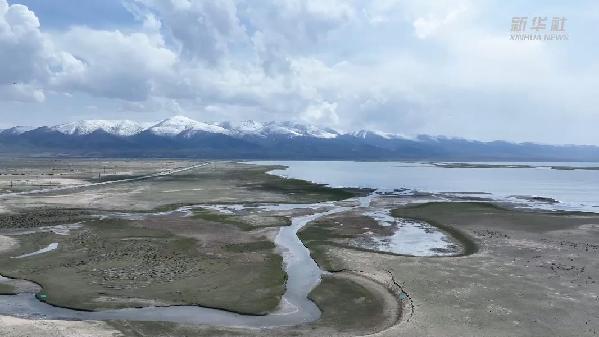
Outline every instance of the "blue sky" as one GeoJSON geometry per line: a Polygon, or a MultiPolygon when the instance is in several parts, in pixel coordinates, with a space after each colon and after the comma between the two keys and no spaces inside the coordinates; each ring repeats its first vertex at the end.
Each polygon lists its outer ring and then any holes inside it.
{"type": "Polygon", "coordinates": [[[44,29],[58,30],[67,29],[71,26],[76,25],[83,25],[99,29],[117,29],[126,27],[135,24],[134,17],[127,9],[122,1],[114,0],[92,0],[78,1],[75,6],[73,0],[24,0],[20,1],[9,1],[10,4],[21,4],[26,6],[35,13],[44,29]]]}
{"type": "Polygon", "coordinates": [[[179,114],[200,120],[292,120],[348,130],[366,128],[406,134],[435,134],[487,140],[500,139],[554,143],[599,144],[599,88],[599,2],[529,1],[313,0],[254,1],[250,0],[86,0],[0,0],[0,126],[56,124],[81,119],[126,119],[152,121],[179,114]],[[530,25],[534,16],[552,16],[566,17],[567,41],[509,41],[511,22],[513,16],[528,16],[530,25]]]}

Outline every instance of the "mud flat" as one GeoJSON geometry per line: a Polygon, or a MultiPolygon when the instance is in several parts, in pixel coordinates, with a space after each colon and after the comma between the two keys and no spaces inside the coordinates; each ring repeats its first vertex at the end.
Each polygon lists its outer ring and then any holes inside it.
{"type": "Polygon", "coordinates": [[[19,235],[20,247],[2,255],[1,270],[3,275],[33,281],[41,285],[49,304],[81,310],[93,310],[155,305],[199,305],[222,308],[232,311],[254,314],[262,314],[276,307],[284,290],[285,275],[281,266],[281,257],[275,253],[273,244],[265,237],[245,233],[231,226],[200,221],[188,218],[160,217],[144,221],[98,220],[90,223],[66,236],[44,233],[19,235]],[[33,256],[26,254],[56,242],[58,249],[33,256]],[[227,282],[227,280],[243,280],[243,282],[227,282]],[[248,301],[238,301],[241,295],[248,301]],[[219,238],[208,242],[207,237],[219,238]],[[193,227],[201,228],[192,232],[193,227]]]}
{"type": "Polygon", "coordinates": [[[190,165],[192,161],[148,160],[101,159],[97,160],[89,159],[72,159],[17,158],[2,157],[0,161],[0,193],[6,193],[25,192],[42,189],[72,186],[136,177],[190,165]]]}
{"type": "Polygon", "coordinates": [[[327,259],[335,262],[335,269],[360,270],[366,274],[373,274],[385,270],[392,274],[413,304],[413,313],[404,315],[400,323],[376,336],[594,336],[599,333],[597,305],[599,292],[599,216],[595,214],[521,211],[501,208],[487,203],[441,203],[397,207],[392,215],[424,220],[471,238],[478,248],[470,254],[459,257],[415,257],[383,255],[334,245],[326,247],[327,259]]]}
{"type": "Polygon", "coordinates": [[[83,336],[90,337],[117,337],[122,336],[122,333],[105,322],[78,321],[46,320],[31,320],[6,316],[0,316],[0,326],[2,329],[0,336],[25,336],[48,337],[79,337],[83,336]]]}
{"type": "MultiPolygon", "coordinates": [[[[394,293],[387,288],[392,284],[381,283],[372,279],[370,275],[351,272],[344,272],[325,276],[322,281],[310,294],[310,299],[316,303],[322,312],[321,318],[315,322],[293,326],[264,329],[253,329],[233,328],[157,322],[113,321],[108,323],[128,336],[203,336],[361,336],[376,333],[394,326],[399,320],[403,308],[399,304],[394,293]]],[[[388,280],[386,274],[381,276],[388,280]]]]}
{"type": "MultiPolygon", "coordinates": [[[[230,162],[213,162],[199,166],[197,162],[174,162],[168,167],[181,168],[196,166],[193,170],[158,176],[148,179],[128,181],[123,182],[88,186],[79,189],[57,190],[44,193],[15,195],[11,194],[0,194],[0,201],[3,213],[12,215],[37,210],[41,212],[47,209],[68,210],[142,211],[149,212],[173,210],[181,206],[197,204],[256,203],[311,203],[332,200],[342,200],[365,192],[358,189],[336,189],[295,179],[285,179],[265,173],[280,166],[261,166],[230,162]]],[[[162,168],[158,165],[140,161],[143,171],[147,175],[163,172],[162,168]],[[158,171],[147,172],[148,168],[155,167],[158,171]]],[[[27,166],[20,170],[27,171],[27,166]]]]}

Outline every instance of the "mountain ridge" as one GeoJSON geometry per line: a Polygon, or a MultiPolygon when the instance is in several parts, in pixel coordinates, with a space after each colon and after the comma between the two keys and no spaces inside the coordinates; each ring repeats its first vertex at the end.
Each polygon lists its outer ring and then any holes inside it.
{"type": "Polygon", "coordinates": [[[229,122],[200,122],[184,116],[176,116],[154,123],[142,123],[129,120],[84,120],[51,126],[31,127],[19,126],[0,131],[0,154],[39,155],[145,157],[194,157],[228,159],[366,160],[438,160],[473,161],[599,161],[599,147],[590,145],[551,145],[531,143],[516,143],[498,140],[489,142],[439,136],[420,135],[415,137],[409,137],[396,133],[389,133],[373,130],[362,130],[347,132],[289,121],[275,122],[259,122],[250,120],[237,123],[229,122]]]}

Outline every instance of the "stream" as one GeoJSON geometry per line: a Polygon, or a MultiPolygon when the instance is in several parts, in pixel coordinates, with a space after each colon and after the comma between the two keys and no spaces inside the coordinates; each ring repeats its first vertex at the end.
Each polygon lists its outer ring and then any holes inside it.
{"type": "MultiPolygon", "coordinates": [[[[276,311],[263,316],[243,315],[223,310],[207,308],[196,306],[179,306],[132,308],[87,312],[57,307],[38,301],[34,294],[26,293],[15,295],[0,295],[0,314],[39,319],[80,320],[121,320],[144,321],[166,321],[191,324],[206,324],[217,326],[260,328],[295,325],[315,321],[320,317],[321,313],[315,304],[307,298],[308,294],[320,281],[323,272],[311,257],[309,252],[297,236],[297,232],[308,223],[320,217],[344,211],[351,208],[336,206],[330,202],[315,204],[285,204],[261,206],[262,210],[271,211],[305,208],[317,209],[328,208],[323,211],[318,211],[312,214],[293,217],[290,226],[281,227],[275,241],[275,245],[282,255],[286,272],[288,276],[286,290],[276,311]]],[[[360,199],[360,205],[364,205],[370,197],[360,199]]]]}
{"type": "MultiPolygon", "coordinates": [[[[275,239],[276,250],[282,255],[285,270],[288,276],[285,292],[278,307],[274,312],[261,316],[239,314],[223,310],[194,306],[174,306],[131,308],[87,312],[52,306],[38,300],[33,293],[24,293],[16,295],[0,295],[0,314],[37,319],[74,320],[120,320],[143,321],[165,321],[190,324],[203,324],[215,326],[252,328],[263,328],[296,325],[316,321],[322,315],[315,303],[308,299],[308,295],[320,282],[323,272],[312,258],[309,251],[303,244],[297,234],[306,224],[321,217],[350,210],[357,210],[363,214],[378,215],[372,218],[389,227],[389,216],[381,209],[370,207],[374,193],[368,196],[345,200],[342,205],[331,202],[326,202],[311,204],[283,204],[246,206],[242,205],[200,205],[181,208],[175,211],[156,213],[156,215],[188,216],[192,208],[198,207],[212,209],[224,213],[249,209],[268,212],[285,211],[297,209],[313,209],[313,214],[295,216],[291,218],[291,225],[281,227],[275,239]],[[354,204],[348,207],[348,201],[354,204]]],[[[421,231],[420,235],[411,239],[417,242],[430,241],[439,232],[421,231]]],[[[113,217],[127,218],[141,220],[145,215],[127,213],[114,213],[113,217]]],[[[417,245],[402,241],[403,249],[413,249],[412,254],[419,253],[417,245]]],[[[448,243],[439,239],[436,244],[442,247],[448,243]]],[[[430,252],[424,251],[421,256],[431,256],[430,252]]],[[[398,227],[398,231],[405,231],[405,228],[398,227]]]]}

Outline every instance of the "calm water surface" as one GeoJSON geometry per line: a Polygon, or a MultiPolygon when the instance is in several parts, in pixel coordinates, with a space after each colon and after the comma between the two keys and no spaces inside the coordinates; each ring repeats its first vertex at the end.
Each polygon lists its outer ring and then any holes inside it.
{"type": "Polygon", "coordinates": [[[425,192],[441,193],[446,192],[489,193],[489,197],[501,200],[516,201],[521,199],[514,197],[528,197],[535,196],[552,198],[560,202],[552,205],[528,203],[534,206],[555,209],[599,212],[599,170],[553,170],[549,166],[598,167],[599,163],[497,163],[501,164],[522,164],[534,166],[533,168],[444,168],[425,163],[389,162],[314,161],[259,161],[255,164],[278,164],[288,166],[286,170],[276,170],[271,173],[287,177],[303,179],[336,187],[362,187],[386,190],[405,188],[425,192]]]}

